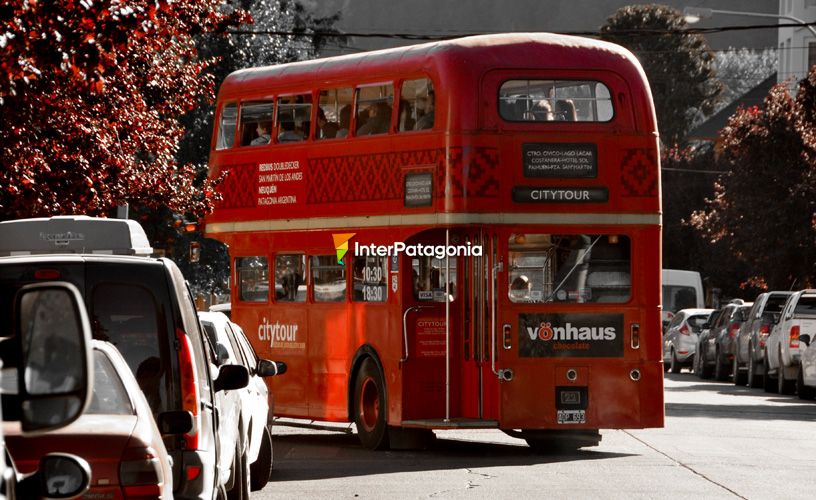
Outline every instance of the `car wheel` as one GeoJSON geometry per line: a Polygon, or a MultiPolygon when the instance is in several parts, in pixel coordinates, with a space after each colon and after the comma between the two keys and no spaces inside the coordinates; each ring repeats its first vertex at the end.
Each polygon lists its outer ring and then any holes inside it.
{"type": "Polygon", "coordinates": [[[355,382],[354,419],[359,439],[364,447],[371,449],[383,449],[388,447],[388,438],[386,416],[386,410],[385,387],[382,374],[374,361],[370,357],[363,362],[355,382]]]}
{"type": "Polygon", "coordinates": [[[735,386],[742,386],[746,385],[747,378],[747,374],[740,371],[739,367],[738,356],[735,354],[733,359],[732,372],[733,381],[735,386]]]}
{"type": "Polygon", "coordinates": [[[700,377],[703,379],[711,379],[714,371],[714,367],[710,366],[707,362],[704,350],[701,355],[700,364],[700,377]]]}
{"type": "Polygon", "coordinates": [[[816,395],[816,388],[811,386],[804,385],[803,372],[802,365],[800,364],[797,378],[796,383],[796,389],[799,399],[806,400],[812,400],[816,395]]]}
{"type": "Polygon", "coordinates": [[[763,363],[764,367],[763,384],[764,392],[770,393],[774,393],[778,391],[777,381],[770,376],[769,371],[768,354],[766,351],[765,354],[763,363]]]}
{"type": "Polygon", "coordinates": [[[272,468],[273,459],[272,450],[272,440],[268,427],[265,427],[261,437],[261,443],[258,456],[255,462],[250,465],[250,481],[251,491],[258,491],[264,488],[269,481],[272,468]]]}
{"type": "Polygon", "coordinates": [[[762,386],[762,380],[757,373],[757,361],[755,360],[753,347],[749,345],[748,353],[747,370],[748,368],[747,382],[748,386],[752,388],[758,388],[762,386]]]}
{"type": "Polygon", "coordinates": [[[235,477],[233,487],[227,493],[228,500],[249,500],[250,496],[250,470],[246,450],[241,451],[243,447],[240,442],[236,451],[237,458],[234,471],[235,477]]]}
{"type": "Polygon", "coordinates": [[[715,361],[714,376],[717,381],[726,381],[728,378],[728,366],[723,359],[723,357],[718,349],[715,355],[715,361]]]}
{"type": "Polygon", "coordinates": [[[792,395],[795,390],[795,380],[790,380],[785,377],[785,370],[782,361],[781,352],[779,358],[779,365],[777,377],[778,389],[778,393],[786,395],[792,395]]]}
{"type": "Polygon", "coordinates": [[[680,373],[682,368],[679,360],[677,360],[675,351],[672,348],[670,355],[671,356],[670,363],[670,372],[675,374],[680,373]]]}

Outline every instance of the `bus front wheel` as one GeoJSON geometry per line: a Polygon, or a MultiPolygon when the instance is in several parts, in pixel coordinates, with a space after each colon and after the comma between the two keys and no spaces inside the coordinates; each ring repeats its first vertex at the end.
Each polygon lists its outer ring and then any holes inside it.
{"type": "Polygon", "coordinates": [[[357,375],[355,381],[354,419],[359,439],[364,447],[371,449],[385,449],[388,445],[388,438],[386,418],[385,387],[383,376],[373,359],[369,358],[363,362],[357,375]]]}

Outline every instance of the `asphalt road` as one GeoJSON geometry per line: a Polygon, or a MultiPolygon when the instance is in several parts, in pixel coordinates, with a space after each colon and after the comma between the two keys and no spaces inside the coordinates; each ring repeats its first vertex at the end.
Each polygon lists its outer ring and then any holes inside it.
{"type": "Polygon", "coordinates": [[[666,428],[631,431],[602,431],[603,439],[599,447],[568,454],[543,455],[532,452],[524,442],[495,431],[438,431],[435,446],[427,451],[376,452],[363,449],[354,435],[280,426],[274,427],[275,469],[270,484],[252,497],[261,499],[286,498],[511,498],[515,500],[539,498],[814,498],[816,494],[816,402],[708,381],[684,373],[666,376],[666,428]]]}

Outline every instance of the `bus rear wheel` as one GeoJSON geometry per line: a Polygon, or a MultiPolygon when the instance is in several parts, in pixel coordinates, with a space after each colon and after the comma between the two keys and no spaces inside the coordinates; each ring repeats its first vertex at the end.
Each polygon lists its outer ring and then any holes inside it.
{"type": "Polygon", "coordinates": [[[383,376],[373,359],[369,358],[363,362],[355,379],[354,419],[359,439],[364,447],[371,449],[385,449],[388,445],[388,436],[386,418],[386,409],[385,386],[383,376]]]}

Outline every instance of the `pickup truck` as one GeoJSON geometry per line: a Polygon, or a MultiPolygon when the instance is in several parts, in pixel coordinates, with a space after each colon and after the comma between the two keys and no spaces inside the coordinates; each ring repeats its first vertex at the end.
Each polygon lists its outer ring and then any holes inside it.
{"type": "Polygon", "coordinates": [[[793,394],[796,389],[797,381],[800,377],[801,355],[806,345],[800,343],[800,335],[807,335],[812,339],[816,333],[816,289],[806,289],[795,293],[790,296],[784,307],[779,321],[773,329],[766,344],[765,361],[765,388],[766,392],[773,392],[775,388],[782,394],[793,394]]]}

